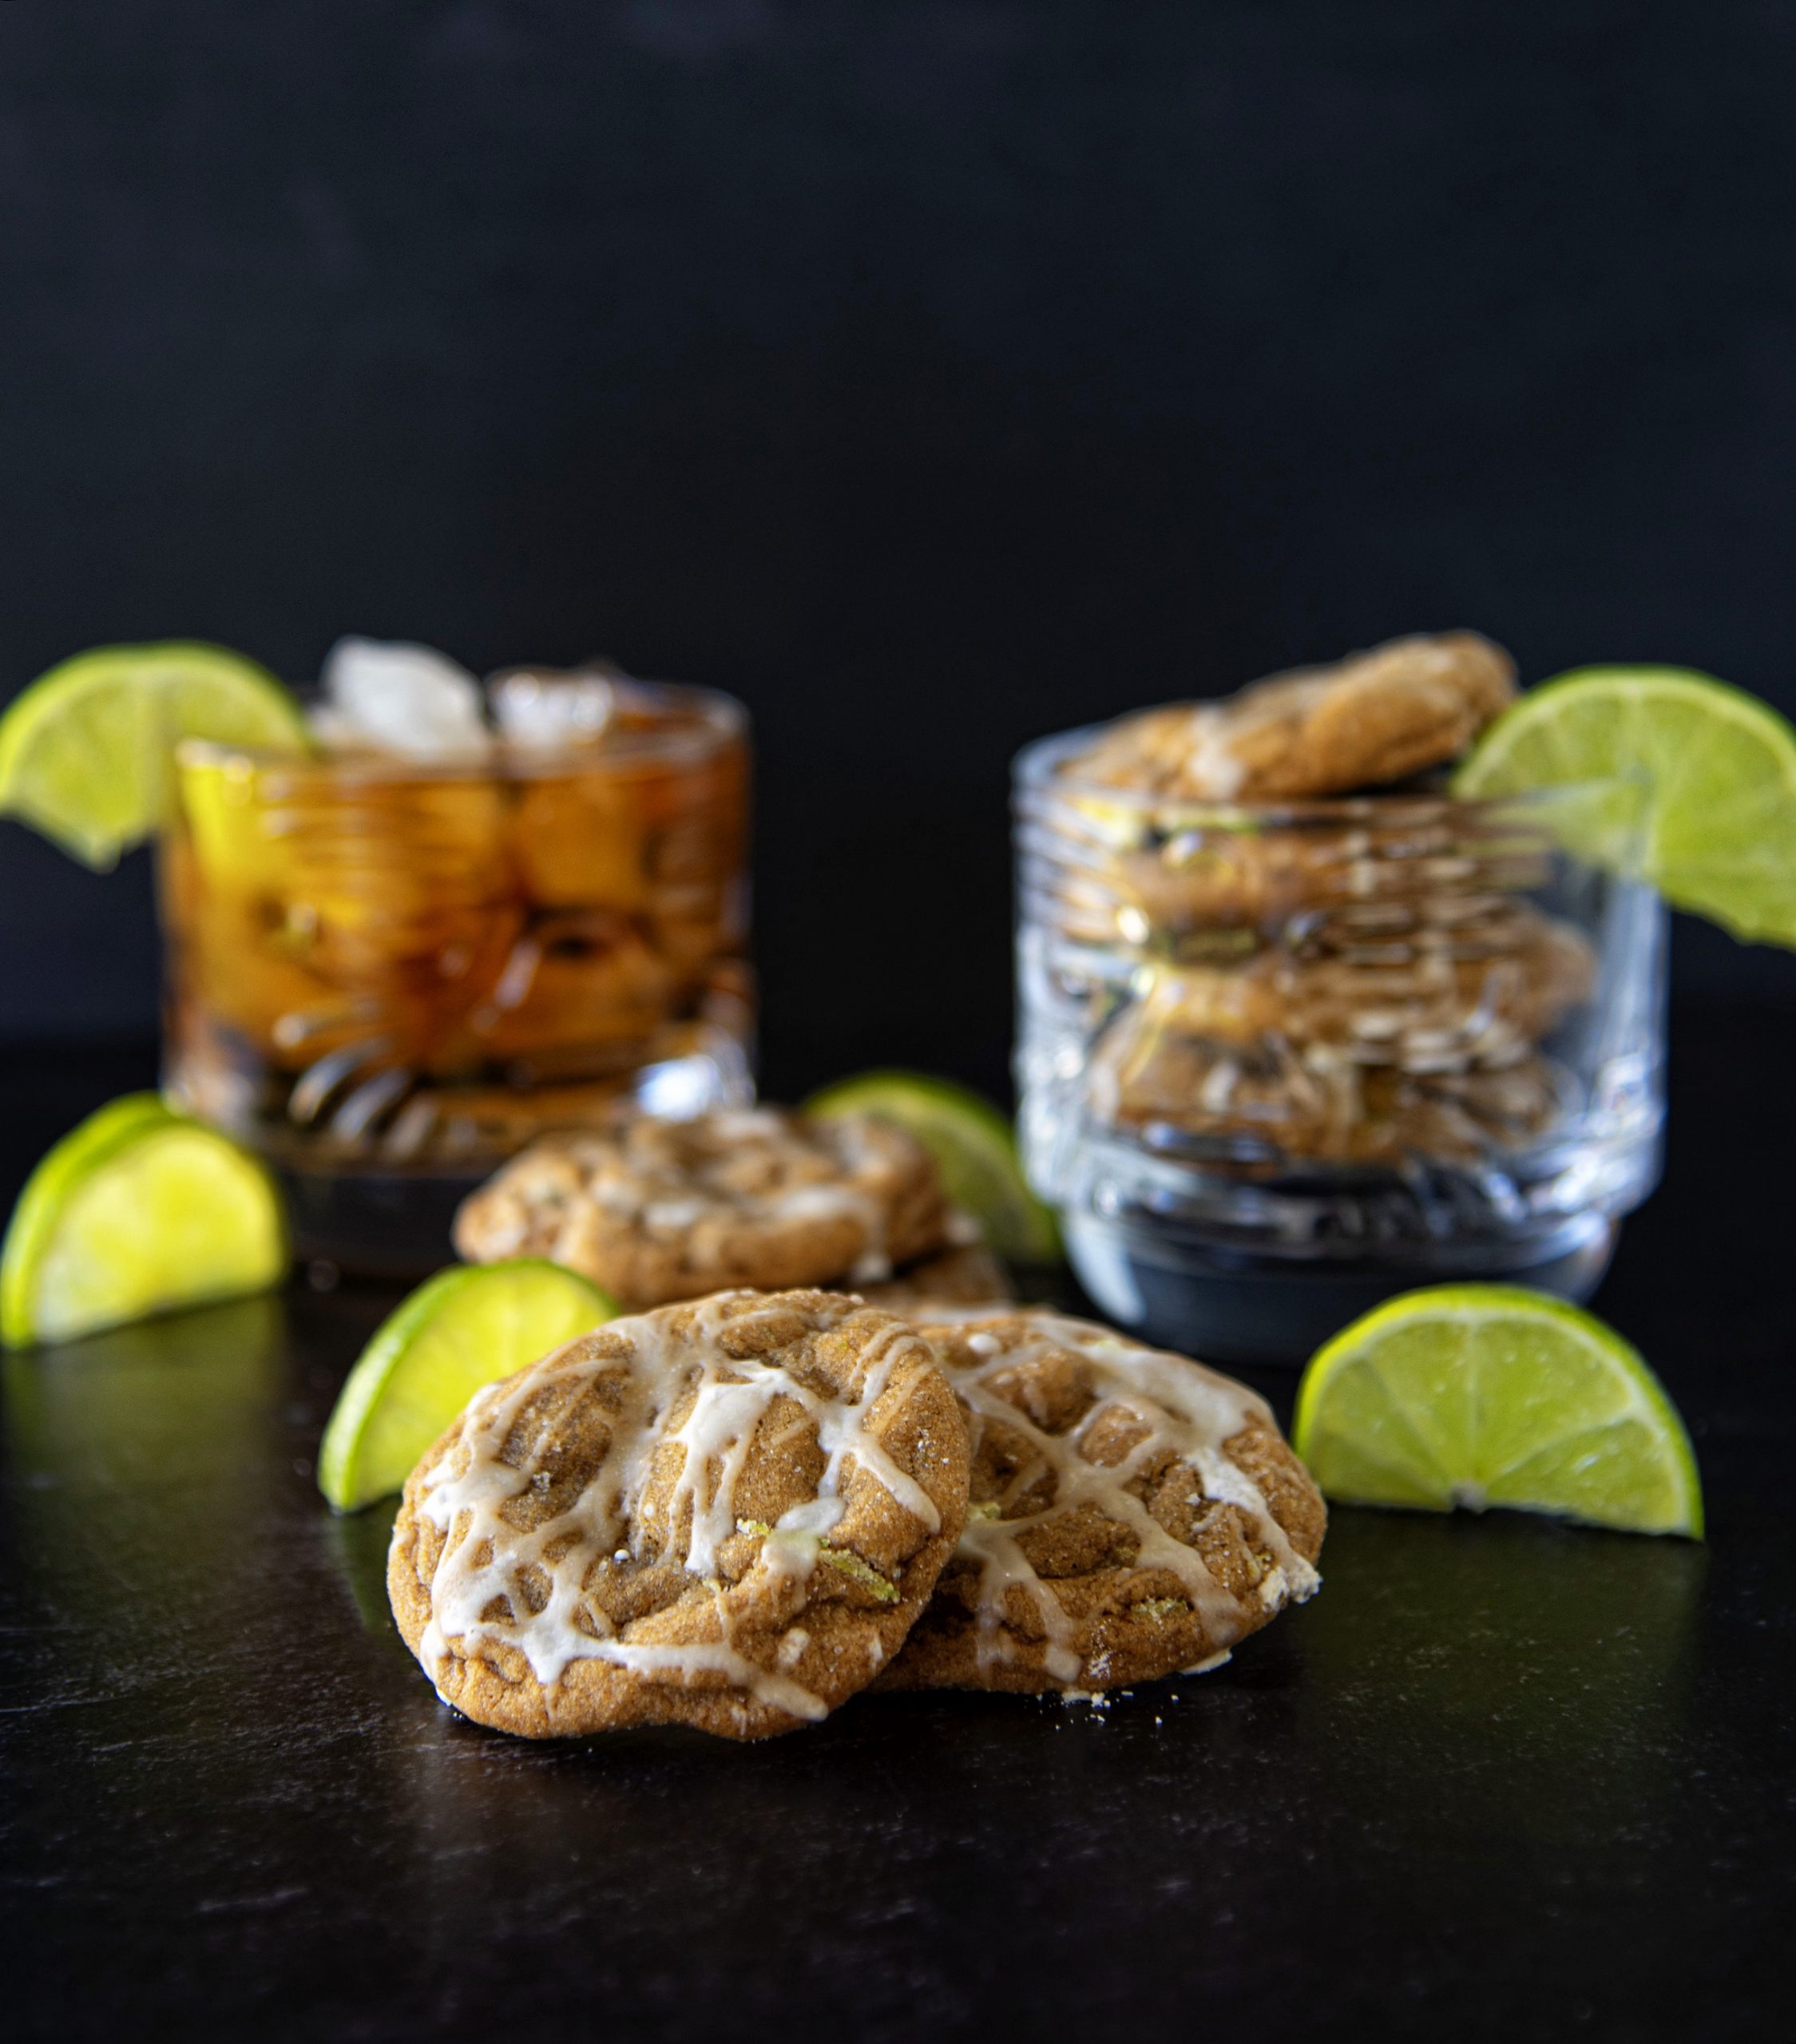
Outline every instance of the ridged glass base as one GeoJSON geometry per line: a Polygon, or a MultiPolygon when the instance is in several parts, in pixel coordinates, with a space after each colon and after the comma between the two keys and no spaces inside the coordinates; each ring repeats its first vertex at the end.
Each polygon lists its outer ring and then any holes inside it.
{"type": "Polygon", "coordinates": [[[1327,1340],[1370,1309],[1402,1291],[1429,1284],[1484,1281],[1528,1285],[1581,1304],[1592,1294],[1612,1258],[1620,1223],[1600,1213],[1585,1213],[1544,1239],[1407,1245],[1401,1258],[1363,1254],[1345,1257],[1283,1255],[1225,1246],[1177,1228],[1107,1221],[1088,1214],[1063,1216],[1063,1231],[1070,1260],[1086,1291],[1108,1317],[1152,1342],[1219,1364],[1301,1366],[1327,1340]]]}
{"type": "Polygon", "coordinates": [[[450,1231],[458,1206],[515,1153],[540,1134],[600,1123],[629,1099],[654,1113],[679,1118],[720,1107],[746,1105],[755,1097],[752,1076],[743,1044],[726,1032],[708,1028],[690,1053],[644,1066],[619,1083],[557,1088],[553,1093],[489,1088],[479,1096],[478,1117],[464,1096],[439,1090],[445,1119],[462,1119],[473,1133],[462,1148],[395,1157],[375,1133],[355,1145],[322,1139],[282,1118],[221,1111],[218,1090],[192,1061],[172,1054],[165,1065],[165,1088],[176,1102],[214,1120],[264,1155],[282,1186],[291,1222],[295,1258],[303,1263],[322,1262],[355,1276],[413,1281],[455,1260],[450,1231]]]}

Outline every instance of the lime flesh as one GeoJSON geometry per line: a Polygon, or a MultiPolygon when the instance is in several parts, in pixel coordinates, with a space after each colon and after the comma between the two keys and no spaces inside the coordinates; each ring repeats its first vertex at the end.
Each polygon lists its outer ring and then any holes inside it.
{"type": "Polygon", "coordinates": [[[280,1280],[288,1259],[284,1215],[273,1183],[260,1161],[217,1132],[168,1108],[154,1095],[133,1095],[104,1107],[52,1149],[34,1171],[16,1206],[0,1257],[0,1337],[10,1347],[56,1342],[160,1313],[264,1289],[280,1280]]]}
{"type": "Polygon", "coordinates": [[[1442,1511],[1505,1506],[1623,1530],[1701,1536],[1703,1512],[1694,1452],[1677,1411],[1637,1351],[1593,1315],[1541,1293],[1503,1286],[1460,1285],[1414,1291],[1376,1309],[1327,1344],[1310,1364],[1299,1392],[1293,1442],[1328,1496],[1345,1502],[1442,1511]]]}
{"type": "Polygon", "coordinates": [[[821,1118],[859,1112],[891,1121],[908,1131],[932,1151],[951,1202],[978,1222],[987,1245],[999,1255],[1024,1262],[1052,1262],[1060,1251],[1053,1214],[1033,1194],[1025,1179],[1011,1128],[997,1109],[981,1096],[949,1081],[901,1071],[878,1071],[846,1079],[821,1090],[806,1103],[803,1111],[821,1118]]]}
{"type": "Polygon", "coordinates": [[[1568,783],[1635,778],[1647,790],[1646,874],[1671,903],[1711,918],[1742,938],[1796,945],[1796,730],[1758,699],[1702,673],[1666,667],[1591,667],[1565,675],[1531,691],[1493,724],[1458,772],[1454,790],[1467,798],[1502,797],[1568,783]]]}
{"type": "Polygon", "coordinates": [[[318,1485],[327,1501],[339,1511],[355,1511],[401,1488],[413,1467],[481,1387],[520,1370],[565,1342],[617,1316],[619,1308],[609,1294],[576,1273],[541,1259],[519,1259],[441,1271],[410,1295],[376,1332],[350,1373],[324,1431],[318,1463],[318,1485]]]}
{"type": "Polygon", "coordinates": [[[292,749],[308,743],[299,704],[274,675],[240,656],[208,644],[176,643],[98,648],[63,662],[26,688],[0,717],[0,810],[28,822],[96,870],[109,869],[123,851],[148,837],[168,813],[172,750],[181,739],[195,737],[252,747],[292,749]]]}

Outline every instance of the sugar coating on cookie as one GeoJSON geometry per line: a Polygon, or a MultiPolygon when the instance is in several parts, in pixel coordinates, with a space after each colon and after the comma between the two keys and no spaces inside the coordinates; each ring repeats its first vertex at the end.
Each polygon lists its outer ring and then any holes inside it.
{"type": "Polygon", "coordinates": [[[476,1721],[527,1737],[550,1737],[644,1724],[683,1723],[735,1739],[754,1739],[817,1720],[866,1684],[895,1654],[952,1550],[966,1509],[969,1453],[963,1416],[929,1344],[906,1323],[848,1296],[796,1291],[727,1293],[612,1322],[478,1394],[407,1480],[389,1555],[389,1593],[400,1630],[444,1699],[476,1721]]]}
{"type": "Polygon", "coordinates": [[[1104,1327],[1043,1309],[942,1316],[923,1324],[967,1412],[973,1463],[968,1520],[931,1603],[879,1687],[959,1686],[1017,1691],[1104,1689],[1215,1663],[1244,1637],[1314,1591],[1326,1509],[1309,1474],[1283,1441],[1264,1402],[1247,1388],[1180,1356],[1149,1349],[1104,1327]]]}
{"type": "Polygon", "coordinates": [[[637,1115],[605,1130],[550,1136],[532,1146],[462,1204],[454,1229],[457,1250],[472,1262],[541,1254],[586,1274],[629,1307],[647,1307],[742,1285],[770,1289],[841,1281],[850,1285],[889,1278],[893,1268],[939,1247],[948,1239],[951,1217],[932,1156],[907,1131],[870,1117],[850,1115],[815,1120],[774,1108],[721,1111],[678,1121],[637,1115]]]}
{"type": "Polygon", "coordinates": [[[1270,677],[1221,702],[1172,705],[1120,719],[1068,769],[1080,779],[1165,797],[1215,801],[1302,799],[1395,782],[1457,758],[1515,696],[1514,665],[1503,649],[1472,632],[1400,638],[1337,664],[1270,677]]]}

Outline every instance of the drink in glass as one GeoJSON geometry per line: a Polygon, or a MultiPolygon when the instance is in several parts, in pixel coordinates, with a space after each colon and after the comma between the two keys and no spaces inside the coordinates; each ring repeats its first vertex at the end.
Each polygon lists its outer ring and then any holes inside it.
{"type": "MultiPolygon", "coordinates": [[[[443,1260],[448,1218],[461,1194],[537,1132],[600,1119],[626,1095],[677,1112],[748,1098],[751,997],[745,953],[748,758],[744,712],[711,691],[608,679],[602,727],[526,745],[500,737],[466,756],[413,758],[351,743],[297,755],[188,742],[177,754],[176,814],[161,847],[161,894],[166,950],[166,1082],[174,1098],[263,1150],[286,1181],[301,1251],[358,1267],[402,1271],[443,1260]]],[[[568,678],[519,673],[509,683],[553,692],[568,678]]]]}

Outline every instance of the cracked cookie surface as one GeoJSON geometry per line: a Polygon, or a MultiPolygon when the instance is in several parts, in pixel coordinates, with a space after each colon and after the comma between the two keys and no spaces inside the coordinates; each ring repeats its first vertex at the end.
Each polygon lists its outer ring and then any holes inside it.
{"type": "Polygon", "coordinates": [[[389,1554],[388,1590],[398,1629],[444,1700],[481,1723],[531,1737],[574,1735],[642,1724],[681,1723],[734,1739],[755,1739],[818,1720],[868,1683],[898,1651],[954,1546],[966,1509],[969,1455],[962,1413],[929,1344],[904,1321],[841,1294],[729,1293],[613,1322],[480,1392],[407,1479],[389,1554]]]}
{"type": "Polygon", "coordinates": [[[680,1122],[637,1115],[607,1129],[546,1137],[533,1145],[462,1203],[454,1228],[456,1249],[470,1262],[540,1254],[585,1274],[629,1308],[647,1307],[741,1285],[763,1288],[882,1281],[900,1266],[944,1245],[950,1217],[934,1159],[918,1141],[889,1123],[854,1115],[816,1120],[766,1107],[716,1111],[680,1122]]]}
{"type": "Polygon", "coordinates": [[[1326,1509],[1308,1472],[1283,1441],[1264,1402],[1247,1388],[1179,1356],[1149,1349],[1104,1326],[1043,1309],[919,1319],[967,1413],[972,1454],[971,1500],[965,1527],[928,1608],[878,1687],[967,1687],[1010,1691],[1099,1690],[1199,1667],[1314,1591],[1326,1509]]]}
{"type": "Polygon", "coordinates": [[[1402,637],[1338,663],[1269,677],[1222,701],[1166,706],[1117,720],[1068,770],[1082,782],[1132,790],[1163,798],[1226,802],[1315,798],[1398,782],[1457,757],[1516,695],[1514,666],[1506,652],[1476,632],[1402,637]]]}

